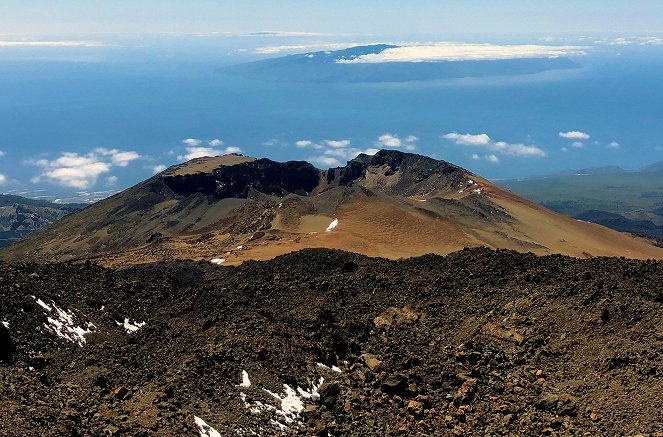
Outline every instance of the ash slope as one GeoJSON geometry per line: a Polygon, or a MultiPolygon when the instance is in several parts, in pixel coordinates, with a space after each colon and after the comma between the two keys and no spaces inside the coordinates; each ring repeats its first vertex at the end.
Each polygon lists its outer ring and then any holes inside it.
{"type": "Polygon", "coordinates": [[[373,156],[361,155],[340,168],[320,170],[305,162],[295,161],[283,163],[235,155],[197,159],[172,168],[140,184],[71,216],[0,253],[7,260],[63,261],[93,259],[108,265],[122,265],[178,259],[216,259],[230,265],[251,259],[266,259],[304,248],[324,247],[395,259],[432,253],[447,254],[465,247],[487,246],[541,254],[560,253],[579,257],[598,256],[623,256],[633,258],[663,258],[663,250],[644,240],[557,214],[517,196],[453,164],[418,155],[389,150],[379,152],[373,156]]]}
{"type": "Polygon", "coordinates": [[[472,248],[445,257],[433,256],[393,261],[328,250],[308,250],[234,267],[215,267],[207,263],[183,262],[112,271],[89,264],[2,264],[0,320],[0,386],[0,435],[194,435],[196,416],[223,435],[443,435],[659,435],[663,430],[660,413],[663,408],[663,332],[661,328],[663,262],[603,258],[587,260],[472,248]],[[83,344],[54,334],[54,326],[64,337],[71,337],[75,327],[90,331],[83,344]],[[304,391],[289,395],[284,385],[304,391]],[[321,376],[326,384],[314,388],[321,376]]]}

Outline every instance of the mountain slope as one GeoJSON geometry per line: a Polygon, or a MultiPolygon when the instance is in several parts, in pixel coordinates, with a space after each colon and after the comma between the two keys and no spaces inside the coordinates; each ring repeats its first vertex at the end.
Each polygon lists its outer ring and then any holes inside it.
{"type": "Polygon", "coordinates": [[[515,195],[455,165],[418,155],[389,150],[378,152],[375,156],[361,155],[340,168],[320,170],[305,162],[295,161],[284,163],[235,155],[197,159],[170,169],[113,197],[93,205],[1,253],[4,259],[70,260],[75,259],[94,259],[108,265],[122,265],[182,258],[216,260],[220,263],[235,264],[250,259],[266,259],[304,248],[336,248],[373,256],[400,258],[432,253],[445,254],[467,247],[486,246],[540,254],[559,253],[575,256],[624,256],[632,258],[663,258],[663,250],[646,241],[555,213],[515,195]]]}

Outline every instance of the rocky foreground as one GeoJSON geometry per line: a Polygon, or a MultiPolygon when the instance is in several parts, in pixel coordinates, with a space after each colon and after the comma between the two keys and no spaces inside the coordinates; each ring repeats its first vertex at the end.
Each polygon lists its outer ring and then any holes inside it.
{"type": "Polygon", "coordinates": [[[512,252],[475,249],[448,255],[390,261],[330,250],[306,250],[263,262],[247,262],[237,267],[219,267],[204,263],[183,262],[142,266],[118,272],[89,264],[0,264],[0,435],[199,435],[203,436],[236,435],[636,435],[663,436],[663,262],[600,258],[581,260],[559,256],[540,257],[512,252]]]}

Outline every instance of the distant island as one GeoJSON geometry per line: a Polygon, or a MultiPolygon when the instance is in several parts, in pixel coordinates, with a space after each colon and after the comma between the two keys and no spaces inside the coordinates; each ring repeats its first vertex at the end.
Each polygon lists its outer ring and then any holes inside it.
{"type": "Polygon", "coordinates": [[[323,83],[336,82],[364,83],[425,81],[474,77],[508,76],[540,73],[544,71],[580,68],[579,64],[565,57],[539,57],[491,60],[450,60],[423,62],[382,62],[356,63],[351,61],[363,56],[380,54],[386,50],[400,47],[394,45],[379,44],[355,47],[334,51],[321,51],[291,55],[246,63],[223,68],[220,72],[244,77],[248,79],[281,82],[319,82],[323,83]]]}

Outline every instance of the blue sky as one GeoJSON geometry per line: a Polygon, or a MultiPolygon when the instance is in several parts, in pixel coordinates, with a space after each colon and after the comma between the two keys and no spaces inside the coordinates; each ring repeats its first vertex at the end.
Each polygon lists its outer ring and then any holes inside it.
{"type": "Polygon", "coordinates": [[[527,34],[581,32],[663,32],[663,3],[659,0],[632,0],[628,1],[600,0],[445,0],[417,0],[405,3],[399,0],[328,1],[316,0],[231,0],[111,0],[3,0],[0,4],[0,33],[61,34],[187,32],[285,30],[334,33],[371,33],[396,36],[416,33],[425,34],[527,34]]]}

